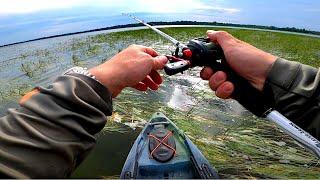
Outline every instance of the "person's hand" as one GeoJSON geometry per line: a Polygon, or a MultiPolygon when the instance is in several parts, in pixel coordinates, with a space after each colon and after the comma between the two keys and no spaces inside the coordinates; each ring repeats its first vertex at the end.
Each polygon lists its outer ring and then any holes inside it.
{"type": "Polygon", "coordinates": [[[104,63],[89,70],[89,72],[93,75],[112,93],[112,97],[116,97],[125,87],[132,87],[141,91],[145,91],[149,88],[153,90],[157,90],[162,81],[160,74],[156,70],[161,70],[168,61],[165,56],[158,56],[157,52],[151,48],[137,45],[131,45],[126,49],[122,51],[104,63]]]}
{"type": "MultiPolygon", "coordinates": [[[[223,31],[216,31],[208,30],[207,35],[211,41],[216,43],[220,45],[223,49],[226,60],[229,66],[238,74],[250,82],[251,85],[261,91],[262,91],[268,73],[271,68],[273,63],[276,61],[277,57],[273,55],[263,51],[245,42],[238,40],[228,33],[223,31]]],[[[225,99],[230,97],[236,87],[229,81],[227,81],[227,74],[221,71],[215,72],[209,67],[204,67],[200,74],[201,78],[205,80],[209,80],[209,85],[211,89],[215,91],[216,95],[221,98],[225,99]]]]}

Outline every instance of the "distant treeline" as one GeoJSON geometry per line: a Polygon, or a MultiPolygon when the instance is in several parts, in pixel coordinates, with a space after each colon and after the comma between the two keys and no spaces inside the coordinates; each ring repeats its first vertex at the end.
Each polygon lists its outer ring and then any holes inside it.
{"type": "MultiPolygon", "coordinates": [[[[173,22],[151,22],[148,24],[153,25],[203,25],[220,26],[224,26],[241,27],[250,28],[263,29],[272,30],[285,31],[301,33],[309,34],[320,35],[320,33],[319,31],[315,31],[304,29],[297,28],[293,27],[284,27],[284,28],[272,26],[253,25],[247,24],[236,24],[230,23],[212,22],[207,22],[189,21],[175,21],[173,22]]],[[[137,25],[140,26],[140,25],[141,24],[137,25]]]]}
{"type": "MultiPolygon", "coordinates": [[[[292,27],[287,27],[283,28],[272,26],[253,25],[239,24],[228,23],[212,22],[208,22],[188,21],[174,21],[172,22],[149,22],[150,25],[201,25],[222,26],[242,27],[247,28],[265,29],[272,30],[285,31],[301,33],[317,35],[320,35],[320,31],[314,31],[292,27]]],[[[57,35],[50,36],[33,39],[4,45],[0,45],[0,47],[3,47],[18,44],[29,42],[46,39],[64,36],[79,34],[93,32],[108,30],[115,29],[124,28],[137,27],[144,26],[143,24],[139,23],[133,23],[135,24],[117,25],[108,27],[100,28],[89,30],[76,32],[68,33],[57,35]]]]}

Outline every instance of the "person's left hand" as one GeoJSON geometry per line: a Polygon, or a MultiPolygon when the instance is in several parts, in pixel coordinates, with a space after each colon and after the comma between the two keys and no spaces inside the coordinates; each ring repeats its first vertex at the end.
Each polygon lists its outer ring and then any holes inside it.
{"type": "Polygon", "coordinates": [[[138,45],[131,45],[126,49],[122,51],[104,63],[100,65],[90,69],[89,72],[93,75],[112,93],[112,97],[116,97],[125,87],[132,87],[141,91],[145,91],[149,88],[153,90],[157,90],[162,81],[160,74],[156,70],[162,69],[168,60],[165,56],[157,56],[159,55],[156,51],[151,48],[138,45]]]}

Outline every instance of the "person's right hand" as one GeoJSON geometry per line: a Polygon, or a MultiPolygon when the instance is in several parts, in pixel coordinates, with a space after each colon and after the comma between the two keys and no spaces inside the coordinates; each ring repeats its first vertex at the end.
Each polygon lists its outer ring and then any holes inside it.
{"type": "MultiPolygon", "coordinates": [[[[216,31],[208,30],[207,35],[211,40],[213,42],[220,45],[223,49],[226,60],[229,66],[238,74],[250,82],[251,85],[261,91],[262,91],[268,73],[271,68],[273,63],[276,61],[277,57],[273,55],[263,51],[249,44],[239,40],[235,38],[227,32],[221,31],[216,31]]],[[[215,91],[217,96],[224,99],[229,98],[232,94],[234,90],[234,86],[231,82],[227,81],[227,74],[221,71],[215,72],[209,67],[204,67],[200,74],[201,78],[205,80],[209,80],[209,85],[211,89],[215,91]]]]}

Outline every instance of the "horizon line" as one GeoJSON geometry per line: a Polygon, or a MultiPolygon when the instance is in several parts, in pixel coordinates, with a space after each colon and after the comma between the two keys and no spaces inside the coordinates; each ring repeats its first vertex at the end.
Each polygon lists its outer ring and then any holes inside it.
{"type": "MultiPolygon", "coordinates": [[[[283,27],[267,26],[261,25],[241,24],[227,23],[213,22],[209,22],[187,21],[159,21],[157,22],[149,22],[149,24],[157,26],[162,25],[202,25],[221,26],[226,26],[238,28],[258,29],[265,30],[274,30],[286,32],[295,32],[302,35],[313,35],[318,36],[320,35],[320,31],[309,30],[292,27],[283,27]],[[187,24],[174,24],[177,23],[181,23],[183,22],[187,24]]],[[[109,26],[101,28],[97,28],[89,30],[80,31],[67,33],[60,34],[48,36],[21,41],[16,42],[2,45],[0,45],[0,48],[14,45],[26,43],[36,41],[48,39],[60,37],[74,35],[86,33],[103,31],[107,30],[118,29],[138,27],[141,27],[146,26],[140,23],[128,23],[130,24],[119,25],[109,26]]]]}

